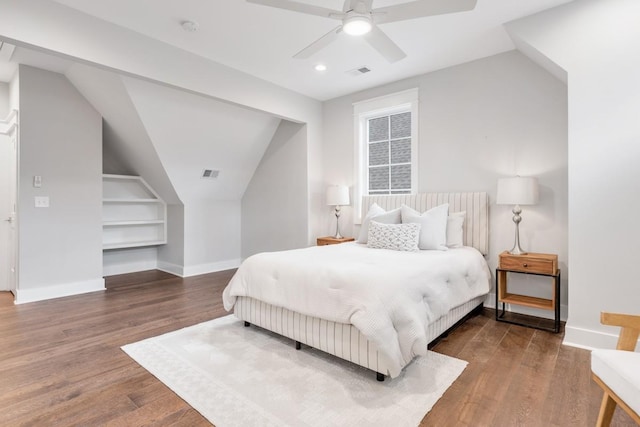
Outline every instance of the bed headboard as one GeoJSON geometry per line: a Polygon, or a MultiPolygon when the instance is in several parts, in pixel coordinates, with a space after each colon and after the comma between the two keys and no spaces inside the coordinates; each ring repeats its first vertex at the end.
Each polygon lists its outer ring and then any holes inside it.
{"type": "Polygon", "coordinates": [[[466,211],[464,226],[464,245],[476,248],[484,255],[488,255],[489,223],[488,210],[489,204],[487,192],[465,192],[463,193],[426,193],[395,195],[373,195],[363,196],[362,205],[362,218],[364,218],[372,204],[376,203],[386,210],[398,208],[404,204],[418,211],[423,212],[433,207],[447,203],[449,203],[449,213],[466,211]]]}

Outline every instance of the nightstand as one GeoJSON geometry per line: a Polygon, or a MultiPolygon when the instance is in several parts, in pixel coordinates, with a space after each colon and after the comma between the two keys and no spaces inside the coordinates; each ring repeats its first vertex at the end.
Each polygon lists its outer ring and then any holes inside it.
{"type": "Polygon", "coordinates": [[[355,239],[352,237],[345,237],[337,239],[337,238],[330,236],[325,236],[327,237],[323,237],[317,238],[317,246],[321,246],[337,244],[354,241],[355,239]]]}
{"type": "Polygon", "coordinates": [[[560,328],[560,283],[561,273],[558,267],[557,255],[553,254],[528,253],[524,255],[513,255],[505,251],[499,255],[499,262],[496,271],[496,320],[500,321],[559,333],[560,328]],[[507,281],[508,273],[515,274],[528,274],[548,277],[552,279],[553,290],[551,299],[547,299],[512,293],[508,291],[507,281]],[[554,328],[545,328],[504,319],[506,303],[554,311],[554,328]],[[499,303],[502,303],[502,309],[500,314],[499,303]]]}

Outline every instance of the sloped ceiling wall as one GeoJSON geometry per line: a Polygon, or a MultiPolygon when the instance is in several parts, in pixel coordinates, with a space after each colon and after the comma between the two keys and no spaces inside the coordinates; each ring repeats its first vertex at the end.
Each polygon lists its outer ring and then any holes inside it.
{"type": "Polygon", "coordinates": [[[119,75],[76,63],[65,73],[68,78],[104,117],[107,171],[117,173],[140,174],[170,204],[176,204],[206,200],[240,200],[281,120],[270,115],[232,105],[203,96],[119,75]],[[217,179],[201,179],[202,169],[218,169],[220,173],[217,179]]]}
{"type": "Polygon", "coordinates": [[[270,115],[225,103],[203,96],[131,78],[122,78],[125,87],[174,187],[183,202],[207,200],[240,200],[281,120],[270,115]],[[203,169],[215,169],[220,171],[217,179],[201,179],[203,169]]]}
{"type": "Polygon", "coordinates": [[[112,170],[107,172],[123,172],[142,176],[168,204],[180,204],[181,202],[153,144],[121,78],[116,74],[80,64],[74,64],[64,74],[104,118],[104,143],[108,145],[107,160],[113,162],[115,157],[120,163],[121,171],[112,170]]]}

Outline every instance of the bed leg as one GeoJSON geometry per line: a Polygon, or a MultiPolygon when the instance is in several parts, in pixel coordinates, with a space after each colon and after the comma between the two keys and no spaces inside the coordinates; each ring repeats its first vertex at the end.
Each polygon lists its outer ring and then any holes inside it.
{"type": "Polygon", "coordinates": [[[385,375],[381,374],[383,373],[376,372],[376,377],[377,381],[382,382],[385,380],[385,375]]]}
{"type": "Polygon", "coordinates": [[[296,350],[301,350],[301,343],[299,341],[295,341],[295,346],[296,350]]]}
{"type": "Polygon", "coordinates": [[[244,322],[244,326],[246,327],[250,327],[251,324],[249,322],[245,321],[244,322]]]}

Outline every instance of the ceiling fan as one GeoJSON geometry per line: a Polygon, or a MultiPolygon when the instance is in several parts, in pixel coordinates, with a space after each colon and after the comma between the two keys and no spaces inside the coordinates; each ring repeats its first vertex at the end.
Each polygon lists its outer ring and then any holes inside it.
{"type": "Polygon", "coordinates": [[[471,10],[475,8],[477,0],[420,0],[374,9],[372,7],[373,0],[345,0],[343,11],[339,11],[289,0],[247,0],[247,2],[307,14],[325,17],[341,21],[342,23],[292,57],[305,60],[335,40],[341,32],[356,36],[362,36],[376,50],[391,63],[403,59],[406,55],[378,26],[379,24],[402,21],[416,18],[471,10]]]}

